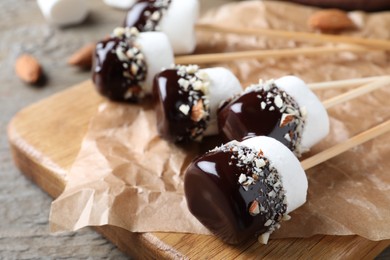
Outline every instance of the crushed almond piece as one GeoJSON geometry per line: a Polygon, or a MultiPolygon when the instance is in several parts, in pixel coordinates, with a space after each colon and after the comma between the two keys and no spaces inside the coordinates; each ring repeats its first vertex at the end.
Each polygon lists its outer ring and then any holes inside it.
{"type": "Polygon", "coordinates": [[[260,209],[259,204],[257,200],[254,200],[251,204],[249,208],[249,211],[250,215],[255,216],[259,214],[260,213],[260,209]]]}
{"type": "Polygon", "coordinates": [[[262,244],[266,245],[268,242],[270,235],[270,234],[271,233],[267,232],[262,234],[258,237],[258,241],[261,245],[262,244]]]}
{"type": "Polygon", "coordinates": [[[205,112],[203,108],[203,102],[201,99],[192,107],[191,118],[193,121],[198,122],[203,118],[205,112]]]}
{"type": "Polygon", "coordinates": [[[294,115],[290,114],[283,113],[285,114],[282,114],[281,122],[280,123],[280,127],[283,127],[290,123],[294,118],[294,115]]]}

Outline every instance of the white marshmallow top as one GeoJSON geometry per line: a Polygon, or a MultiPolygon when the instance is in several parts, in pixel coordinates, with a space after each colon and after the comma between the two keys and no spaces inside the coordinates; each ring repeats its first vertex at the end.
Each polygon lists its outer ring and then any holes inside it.
{"type": "Polygon", "coordinates": [[[281,177],[282,184],[285,191],[287,202],[287,214],[296,209],[305,203],[307,194],[308,182],[306,175],[300,163],[294,154],[284,145],[278,141],[276,139],[264,136],[260,136],[247,139],[240,143],[257,151],[261,150],[266,158],[270,161],[270,165],[276,169],[281,177]]]}
{"type": "Polygon", "coordinates": [[[45,18],[51,23],[59,26],[63,26],[81,23],[87,16],[89,9],[88,4],[87,6],[87,1],[69,0],[37,0],[38,5],[40,8],[45,18]]]}
{"type": "Polygon", "coordinates": [[[303,150],[307,150],[327,136],[329,132],[329,118],[326,110],[319,99],[301,79],[295,76],[285,76],[275,80],[276,86],[282,90],[283,90],[295,100],[298,104],[300,108],[305,108],[307,114],[301,140],[301,147],[303,150]]]}
{"type": "Polygon", "coordinates": [[[225,68],[221,67],[212,68],[202,69],[198,70],[202,73],[207,73],[210,84],[209,91],[210,119],[207,128],[204,133],[205,136],[214,135],[218,134],[217,115],[217,111],[221,103],[225,100],[237,94],[241,93],[242,87],[239,81],[235,75],[229,70],[225,68]]]}
{"type": "Polygon", "coordinates": [[[146,94],[152,94],[153,80],[156,74],[160,72],[162,69],[171,67],[174,62],[174,57],[173,52],[168,39],[164,33],[160,32],[141,32],[136,39],[136,43],[140,45],[141,51],[144,55],[147,66],[147,71],[146,80],[141,83],[144,90],[146,94]]]}
{"type": "Polygon", "coordinates": [[[165,33],[168,37],[173,49],[175,54],[186,54],[191,53],[195,50],[196,44],[195,28],[195,24],[198,18],[199,14],[199,5],[198,0],[172,0],[172,1],[167,11],[163,16],[159,24],[160,30],[165,33]]]}
{"type": "Polygon", "coordinates": [[[121,9],[127,10],[128,9],[138,1],[136,0],[103,0],[103,2],[109,6],[116,8],[121,9]]]}

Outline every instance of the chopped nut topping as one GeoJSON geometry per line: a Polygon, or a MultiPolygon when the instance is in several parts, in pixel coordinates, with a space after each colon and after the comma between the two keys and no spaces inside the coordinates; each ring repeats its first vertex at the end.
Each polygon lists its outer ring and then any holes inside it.
{"type": "Polygon", "coordinates": [[[238,182],[241,184],[245,182],[246,180],[247,179],[245,174],[240,174],[238,182]]]}
{"type": "Polygon", "coordinates": [[[288,146],[293,151],[295,155],[300,156],[304,149],[300,144],[305,123],[306,115],[306,108],[298,106],[297,102],[284,91],[279,89],[274,80],[264,81],[259,79],[259,84],[255,84],[251,85],[244,90],[243,94],[254,92],[260,100],[260,109],[265,110],[279,112],[280,114],[280,127],[284,127],[288,125],[288,130],[293,129],[293,134],[288,136],[284,132],[284,140],[280,140],[288,146]]]}
{"type": "Polygon", "coordinates": [[[125,28],[121,27],[117,27],[119,28],[115,28],[113,32],[113,35],[117,37],[122,37],[123,34],[124,36],[125,32],[125,28]]]}
{"type": "Polygon", "coordinates": [[[157,0],[153,1],[149,1],[148,6],[145,11],[141,14],[146,22],[143,24],[137,24],[136,26],[142,31],[158,31],[160,28],[159,24],[166,11],[169,7],[171,2],[171,0],[157,0]]]}
{"type": "Polygon", "coordinates": [[[268,243],[270,235],[270,232],[266,232],[262,234],[258,237],[258,241],[261,245],[262,244],[266,245],[268,243]]]}
{"type": "Polygon", "coordinates": [[[179,109],[184,115],[188,115],[190,108],[188,105],[183,104],[181,105],[180,105],[179,109]]]}
{"type": "Polygon", "coordinates": [[[282,117],[280,123],[280,127],[283,127],[290,123],[294,119],[294,115],[290,114],[284,114],[286,113],[282,114],[282,117]]]}
{"type": "Polygon", "coordinates": [[[145,81],[147,72],[147,65],[144,56],[141,51],[140,47],[136,43],[136,39],[138,35],[138,31],[137,28],[128,28],[118,27],[113,30],[111,37],[115,38],[119,38],[119,42],[115,48],[111,52],[116,54],[118,60],[122,62],[122,66],[123,70],[122,74],[125,79],[125,83],[128,87],[127,91],[123,93],[123,98],[126,100],[132,98],[140,98],[144,96],[142,89],[139,83],[145,81]]]}
{"type": "Polygon", "coordinates": [[[254,192],[258,193],[258,197],[249,202],[248,213],[249,214],[254,217],[260,214],[265,218],[264,226],[268,227],[267,232],[271,233],[279,227],[279,223],[285,214],[287,208],[285,192],[283,188],[281,177],[275,168],[271,166],[269,160],[265,157],[263,157],[263,151],[256,151],[253,149],[242,145],[236,141],[232,141],[211,151],[221,151],[231,153],[229,165],[236,165],[241,173],[237,173],[237,180],[245,192],[254,192]]]}
{"type": "Polygon", "coordinates": [[[190,84],[189,81],[183,78],[180,78],[178,82],[180,86],[184,88],[184,90],[185,90],[187,91],[190,84]]]}
{"type": "Polygon", "coordinates": [[[281,108],[283,106],[283,102],[280,95],[276,95],[274,99],[274,103],[276,107],[281,108]]]}
{"type": "Polygon", "coordinates": [[[260,213],[260,209],[259,204],[257,200],[254,200],[251,204],[249,208],[249,211],[250,215],[255,216],[259,214],[260,213]]]}
{"type": "Polygon", "coordinates": [[[151,19],[154,20],[159,20],[161,16],[161,13],[159,12],[155,12],[151,15],[151,19]]]}
{"type": "Polygon", "coordinates": [[[203,101],[200,99],[192,108],[191,119],[196,122],[200,121],[204,116],[205,115],[205,111],[203,109],[203,101]]]}
{"type": "Polygon", "coordinates": [[[304,118],[305,117],[307,116],[307,111],[306,107],[302,107],[300,108],[300,112],[304,118]]]}
{"type": "Polygon", "coordinates": [[[124,96],[124,99],[129,99],[135,96],[137,96],[142,92],[142,88],[139,86],[131,86],[126,92],[124,96]]]}
{"type": "Polygon", "coordinates": [[[263,159],[255,159],[255,161],[256,167],[261,168],[264,166],[265,166],[266,163],[265,162],[263,159]]]}
{"type": "Polygon", "coordinates": [[[137,64],[136,63],[132,63],[131,66],[131,71],[134,75],[138,73],[139,68],[137,64]]]}
{"type": "MultiPolygon", "coordinates": [[[[201,139],[204,131],[207,127],[208,122],[210,118],[210,111],[208,95],[207,96],[209,83],[209,82],[205,80],[209,78],[204,73],[199,71],[199,66],[195,65],[191,65],[185,66],[179,65],[174,68],[177,70],[177,74],[180,78],[178,80],[178,84],[180,88],[179,92],[187,96],[188,102],[185,103],[190,109],[191,113],[185,113],[179,108],[184,114],[189,116],[189,118],[195,123],[185,131],[190,134],[189,138],[193,140],[201,139]],[[197,76],[203,76],[201,78],[197,76]]],[[[187,112],[187,107],[183,110],[187,112]]]]}
{"type": "Polygon", "coordinates": [[[117,48],[115,51],[117,56],[120,61],[128,61],[129,59],[127,55],[123,52],[122,48],[117,48]]]}

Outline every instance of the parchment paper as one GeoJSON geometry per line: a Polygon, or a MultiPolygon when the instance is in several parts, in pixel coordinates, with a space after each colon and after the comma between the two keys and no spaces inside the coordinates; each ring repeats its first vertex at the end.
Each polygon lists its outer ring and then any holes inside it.
{"type": "MultiPolygon", "coordinates": [[[[159,138],[156,131],[156,118],[150,103],[139,105],[118,104],[107,101],[100,105],[99,110],[91,120],[88,132],[83,141],[81,149],[69,173],[65,192],[52,204],[50,220],[53,231],[75,230],[86,226],[110,224],[136,232],[185,232],[203,234],[209,233],[188,211],[183,194],[183,171],[194,156],[219,144],[218,139],[208,138],[202,145],[194,144],[179,146],[167,142],[159,138]]],[[[357,234],[372,240],[390,239],[390,134],[386,134],[307,171],[309,182],[308,202],[292,213],[292,220],[282,223],[282,227],[273,237],[307,237],[316,234],[345,235],[357,234]]],[[[244,83],[257,82],[260,77],[264,79],[274,78],[293,73],[308,82],[314,82],[390,74],[389,54],[381,51],[364,54],[342,53],[311,58],[300,57],[283,59],[249,60],[213,65],[229,67],[244,83]]],[[[201,21],[227,25],[307,31],[306,19],[315,9],[286,3],[247,1],[224,6],[205,15],[201,21]]],[[[331,134],[311,151],[312,155],[390,118],[390,85],[370,94],[330,109],[331,123],[331,134]]],[[[314,45],[287,40],[204,33],[199,33],[198,52],[217,52],[252,49],[283,48],[314,45]]],[[[390,13],[367,14],[355,12],[350,14],[360,25],[360,30],[344,33],[368,37],[390,39],[390,13]]],[[[327,90],[317,93],[323,100],[341,93],[343,90],[327,90]]]]}

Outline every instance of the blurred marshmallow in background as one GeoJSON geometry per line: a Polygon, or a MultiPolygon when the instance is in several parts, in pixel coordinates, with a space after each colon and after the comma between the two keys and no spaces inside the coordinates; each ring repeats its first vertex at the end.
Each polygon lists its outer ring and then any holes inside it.
{"type": "Polygon", "coordinates": [[[127,10],[128,9],[138,1],[136,0],[103,0],[103,2],[109,6],[116,8],[121,9],[127,10]]]}
{"type": "Polygon", "coordinates": [[[87,1],[67,0],[36,0],[45,18],[49,23],[60,26],[66,26],[80,23],[85,20],[89,12],[89,7],[87,1]]]}

